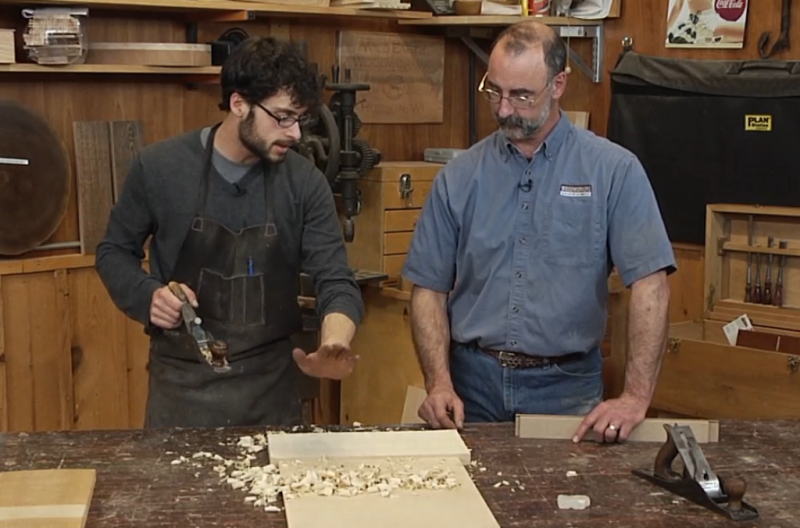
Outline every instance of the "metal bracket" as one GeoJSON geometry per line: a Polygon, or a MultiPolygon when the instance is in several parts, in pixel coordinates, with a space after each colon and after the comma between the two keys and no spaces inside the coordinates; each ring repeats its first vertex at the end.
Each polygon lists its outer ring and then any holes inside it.
{"type": "MultiPolygon", "coordinates": [[[[603,39],[604,35],[604,26],[600,25],[576,25],[550,26],[563,38],[590,38],[592,42],[592,56],[590,65],[570,47],[569,52],[569,59],[595,83],[600,83],[602,79],[602,66],[604,47],[603,39]]],[[[488,64],[489,57],[482,47],[475,42],[475,38],[492,39],[496,33],[490,28],[466,28],[450,27],[445,32],[446,36],[459,38],[484,64],[488,64]]]]}

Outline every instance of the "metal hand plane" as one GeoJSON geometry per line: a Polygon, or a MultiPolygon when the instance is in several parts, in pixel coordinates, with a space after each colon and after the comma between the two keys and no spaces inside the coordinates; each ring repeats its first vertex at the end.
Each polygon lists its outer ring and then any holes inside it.
{"type": "Polygon", "coordinates": [[[168,285],[173,294],[182,302],[181,313],[187,331],[192,337],[196,343],[200,353],[203,358],[216,372],[223,373],[229,371],[231,368],[227,360],[227,353],[228,349],[227,344],[223,341],[215,340],[211,333],[202,327],[202,320],[194,310],[181,286],[177,282],[171,281],[168,285]]]}

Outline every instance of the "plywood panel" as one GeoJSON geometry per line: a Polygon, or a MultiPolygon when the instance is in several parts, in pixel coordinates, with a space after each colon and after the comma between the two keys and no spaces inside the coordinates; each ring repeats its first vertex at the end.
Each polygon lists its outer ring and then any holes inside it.
{"type": "Polygon", "coordinates": [[[457,459],[463,464],[470,464],[470,452],[457,430],[421,430],[419,431],[367,431],[312,433],[271,433],[267,434],[270,462],[277,464],[284,461],[305,460],[314,461],[322,457],[330,459],[357,458],[362,459],[396,457],[452,457],[457,459]]]}
{"type": "MultiPolygon", "coordinates": [[[[406,528],[411,524],[420,528],[496,528],[500,526],[464,467],[457,458],[432,458],[434,459],[382,460],[376,464],[374,460],[355,459],[333,461],[343,466],[343,470],[357,471],[365,464],[374,464],[377,470],[389,475],[413,475],[422,471],[447,474],[455,487],[451,489],[395,490],[389,497],[383,497],[378,493],[366,493],[352,497],[298,496],[285,501],[287,525],[291,528],[315,528],[321,526],[330,526],[334,528],[355,528],[379,526],[383,528],[406,528]]],[[[282,477],[302,476],[316,467],[311,464],[294,465],[288,464],[280,469],[282,477]]]]}
{"type": "Polygon", "coordinates": [[[0,496],[0,525],[18,528],[81,528],[85,526],[89,511],[96,479],[96,471],[92,469],[50,469],[42,470],[7,471],[0,473],[0,488],[3,492],[0,496]]]}

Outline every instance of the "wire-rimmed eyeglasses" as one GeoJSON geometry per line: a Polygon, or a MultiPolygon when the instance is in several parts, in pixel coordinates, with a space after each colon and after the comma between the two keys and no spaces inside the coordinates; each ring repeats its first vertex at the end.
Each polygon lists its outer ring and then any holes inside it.
{"type": "Polygon", "coordinates": [[[478,87],[478,91],[490,102],[494,104],[499,104],[503,99],[507,99],[511,106],[520,109],[530,108],[535,103],[536,99],[533,95],[519,95],[515,94],[507,96],[504,96],[499,92],[490,88],[485,87],[485,83],[487,75],[485,73],[478,87]]]}
{"type": "Polygon", "coordinates": [[[306,114],[299,116],[290,115],[281,117],[276,115],[261,104],[259,103],[254,103],[277,122],[280,127],[285,128],[289,128],[296,123],[299,123],[301,127],[307,125],[312,120],[312,116],[310,114],[306,114]]]}

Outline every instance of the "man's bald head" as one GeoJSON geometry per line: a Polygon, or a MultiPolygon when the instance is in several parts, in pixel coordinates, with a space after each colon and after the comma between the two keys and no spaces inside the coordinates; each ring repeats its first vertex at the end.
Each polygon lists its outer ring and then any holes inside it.
{"type": "Polygon", "coordinates": [[[541,48],[550,80],[554,78],[560,72],[565,71],[567,64],[567,48],[565,43],[552,28],[533,20],[527,20],[507,27],[498,37],[493,46],[493,52],[499,48],[512,55],[519,55],[533,48],[541,48]]]}

